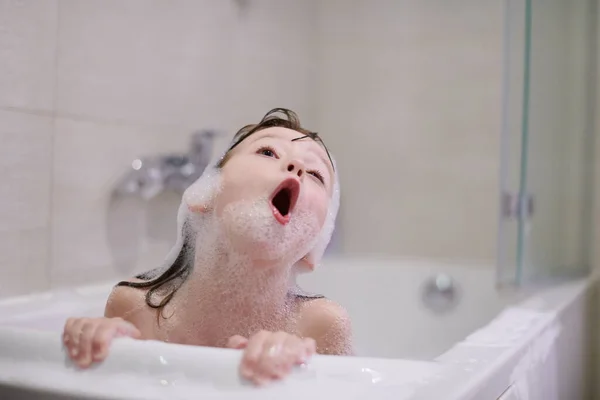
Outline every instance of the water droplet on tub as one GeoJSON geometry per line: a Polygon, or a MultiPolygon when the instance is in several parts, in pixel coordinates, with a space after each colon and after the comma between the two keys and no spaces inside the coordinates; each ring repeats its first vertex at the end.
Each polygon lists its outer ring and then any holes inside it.
{"type": "Polygon", "coordinates": [[[362,368],[361,371],[369,376],[372,383],[377,383],[383,380],[383,378],[381,374],[377,371],[373,370],[369,368],[362,368]]]}

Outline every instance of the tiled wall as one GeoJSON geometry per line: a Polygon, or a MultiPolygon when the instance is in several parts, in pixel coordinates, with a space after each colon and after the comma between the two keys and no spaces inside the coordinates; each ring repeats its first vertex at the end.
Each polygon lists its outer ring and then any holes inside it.
{"type": "Polygon", "coordinates": [[[335,0],[204,0],[152,1],[0,0],[0,267],[0,297],[56,286],[111,279],[159,265],[175,237],[174,216],[178,198],[166,193],[150,203],[117,201],[109,195],[116,180],[138,156],[185,150],[191,131],[212,127],[228,133],[218,144],[222,147],[235,129],[258,118],[271,107],[282,106],[297,110],[306,125],[321,132],[340,163],[343,197],[339,226],[342,251],[349,253],[381,253],[433,258],[481,260],[481,265],[493,266],[496,253],[501,97],[503,14],[502,3],[465,0],[459,2],[379,0],[375,2],[335,0]]]}
{"type": "Polygon", "coordinates": [[[338,154],[344,200],[342,205],[343,247],[348,253],[379,252],[424,257],[481,260],[483,265],[494,265],[497,230],[499,146],[501,110],[502,48],[503,11],[501,2],[462,1],[458,2],[381,0],[376,8],[366,1],[332,0],[320,3],[322,67],[319,76],[319,129],[332,135],[327,137],[333,147],[345,149],[338,154]]]}
{"type": "Polygon", "coordinates": [[[99,279],[110,279],[160,265],[175,237],[174,220],[179,198],[166,194],[150,204],[111,200],[111,187],[137,156],[186,150],[190,133],[198,129],[212,128],[227,132],[217,147],[222,148],[234,130],[261,117],[269,109],[281,105],[298,111],[308,124],[314,123],[314,34],[311,28],[316,12],[313,1],[251,1],[248,8],[238,1],[119,1],[85,2],[65,0],[32,1],[0,0],[0,196],[0,297],[99,279]]]}

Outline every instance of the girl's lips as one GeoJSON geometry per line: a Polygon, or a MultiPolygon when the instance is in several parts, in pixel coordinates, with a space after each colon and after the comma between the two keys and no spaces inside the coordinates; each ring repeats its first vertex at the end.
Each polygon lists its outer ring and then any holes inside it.
{"type": "Polygon", "coordinates": [[[290,222],[290,214],[284,216],[278,211],[276,207],[271,204],[271,207],[275,218],[280,224],[285,225],[290,222]]]}
{"type": "Polygon", "coordinates": [[[275,190],[270,199],[270,204],[275,218],[280,224],[285,225],[290,221],[291,214],[298,200],[300,189],[300,184],[298,180],[293,178],[286,178],[275,190]]]}

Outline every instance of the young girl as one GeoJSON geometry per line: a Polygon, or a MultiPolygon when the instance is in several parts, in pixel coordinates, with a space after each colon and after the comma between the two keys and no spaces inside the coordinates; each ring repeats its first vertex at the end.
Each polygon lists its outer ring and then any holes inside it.
{"type": "Polygon", "coordinates": [[[320,259],[331,237],[339,203],[339,187],[334,163],[319,136],[302,128],[296,115],[288,109],[271,110],[257,125],[248,125],[239,131],[224,156],[184,193],[178,217],[179,235],[177,243],[164,268],[153,270],[117,284],[107,301],[104,318],[71,318],[66,322],[63,339],[70,357],[82,368],[105,359],[112,339],[120,336],[193,345],[244,349],[240,370],[242,376],[259,385],[286,376],[293,366],[305,363],[313,353],[343,355],[352,355],[350,320],[342,307],[322,296],[305,293],[295,283],[296,274],[311,271],[320,259]]]}

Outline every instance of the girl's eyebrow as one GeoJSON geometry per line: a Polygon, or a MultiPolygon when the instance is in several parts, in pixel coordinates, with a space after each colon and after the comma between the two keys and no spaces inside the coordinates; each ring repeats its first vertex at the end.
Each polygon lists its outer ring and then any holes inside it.
{"type": "Polygon", "coordinates": [[[305,135],[291,140],[292,142],[303,139],[307,137],[309,137],[315,141],[321,143],[328,157],[332,168],[335,173],[335,167],[328,150],[325,144],[321,138],[319,137],[317,132],[310,132],[305,135]]]}

